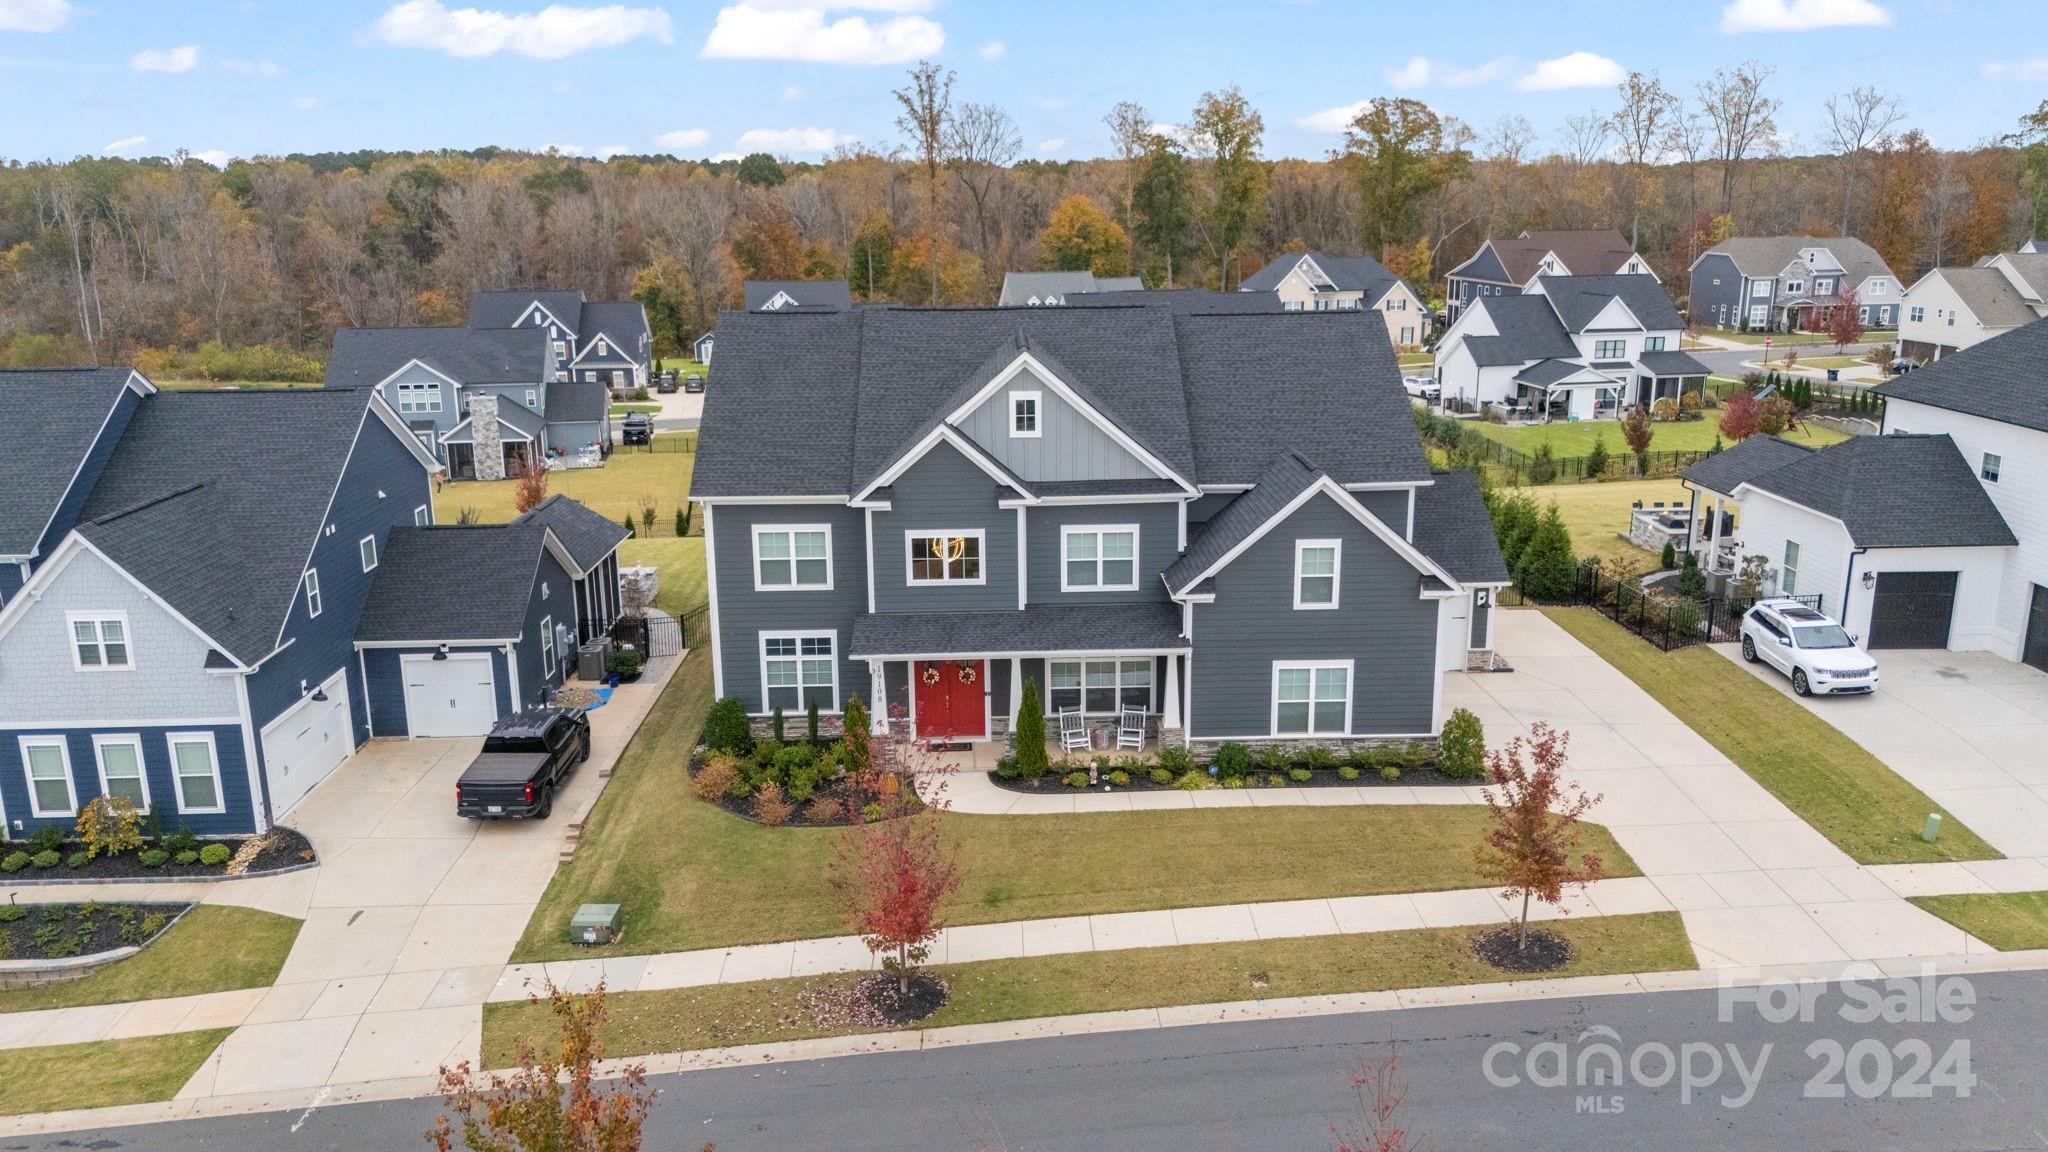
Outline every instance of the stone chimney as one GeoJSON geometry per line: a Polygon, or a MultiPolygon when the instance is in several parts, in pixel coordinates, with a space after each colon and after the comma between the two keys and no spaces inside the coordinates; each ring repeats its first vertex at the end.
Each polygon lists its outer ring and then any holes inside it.
{"type": "Polygon", "coordinates": [[[505,479],[504,456],[499,423],[499,398],[493,393],[480,392],[472,396],[469,401],[476,479],[482,481],[505,479]]]}

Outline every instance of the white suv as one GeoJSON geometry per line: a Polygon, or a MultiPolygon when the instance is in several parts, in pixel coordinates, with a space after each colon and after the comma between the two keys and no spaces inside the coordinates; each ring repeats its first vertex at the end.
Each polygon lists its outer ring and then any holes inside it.
{"type": "Polygon", "coordinates": [[[1879,685],[1877,664],[1836,621],[1794,599],[1771,599],[1758,602],[1743,618],[1740,630],[1741,651],[1746,662],[1761,661],[1789,675],[1796,695],[1816,694],[1870,693],[1879,685]]]}

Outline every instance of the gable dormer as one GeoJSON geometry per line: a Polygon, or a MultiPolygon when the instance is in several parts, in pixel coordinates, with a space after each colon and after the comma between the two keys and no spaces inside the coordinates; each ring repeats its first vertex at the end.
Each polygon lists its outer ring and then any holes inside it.
{"type": "Polygon", "coordinates": [[[796,300],[786,292],[778,290],[774,296],[760,306],[760,311],[778,311],[785,307],[793,306],[797,304],[796,300]]]}
{"type": "Polygon", "coordinates": [[[1609,300],[1582,330],[1589,332],[1629,331],[1642,331],[1644,327],[1640,320],[1618,296],[1609,300]]]}
{"type": "Polygon", "coordinates": [[[1194,487],[1143,445],[1072,382],[1061,378],[1060,371],[1026,349],[1020,352],[986,384],[945,418],[949,424],[1026,482],[1127,481],[1163,480],[1194,492],[1194,487]]]}

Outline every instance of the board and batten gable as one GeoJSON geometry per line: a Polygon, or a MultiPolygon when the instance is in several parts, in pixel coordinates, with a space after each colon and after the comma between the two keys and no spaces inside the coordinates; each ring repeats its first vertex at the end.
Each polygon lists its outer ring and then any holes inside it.
{"type": "Polygon", "coordinates": [[[766,713],[761,681],[762,631],[836,632],[840,703],[852,692],[872,701],[867,664],[846,658],[855,616],[866,611],[867,569],[864,511],[841,504],[718,504],[704,508],[714,540],[717,644],[722,694],[742,699],[751,713],[766,713]],[[757,525],[826,526],[830,535],[831,589],[756,590],[754,532],[757,525]]]}
{"type": "Polygon", "coordinates": [[[1026,574],[1028,602],[1033,604],[1138,603],[1164,602],[1168,599],[1164,583],[1158,576],[1178,558],[1178,502],[1164,501],[1116,504],[1042,505],[1026,510],[1026,574]],[[1063,543],[1066,528],[1094,527],[1138,529],[1135,589],[1062,591],[1064,566],[1063,543]]]}
{"type": "Polygon", "coordinates": [[[1156,478],[1155,472],[1027,369],[962,418],[958,427],[971,440],[1026,481],[1064,481],[1156,478]],[[1016,436],[1012,425],[1013,401],[1019,394],[1037,394],[1039,435],[1016,436]]]}
{"type": "Polygon", "coordinates": [[[873,521],[875,604],[878,612],[918,613],[1013,610],[1017,607],[1018,572],[1017,513],[998,506],[998,482],[951,444],[941,441],[891,483],[891,511],[875,511],[873,521]],[[907,536],[915,534],[978,530],[983,532],[982,581],[972,584],[911,585],[908,579],[907,536]]]}
{"type": "Polygon", "coordinates": [[[1723,253],[1710,252],[1701,256],[1693,265],[1689,281],[1688,314],[1695,324],[1740,327],[1746,298],[1746,280],[1731,257],[1723,253]]]}
{"type": "Polygon", "coordinates": [[[1271,733],[1274,662],[1351,660],[1351,737],[1427,736],[1435,732],[1437,675],[1435,664],[1440,612],[1437,602],[1421,598],[1421,576],[1410,562],[1327,495],[1318,493],[1217,572],[1215,602],[1193,606],[1190,739],[1211,740],[1264,737],[1271,733]],[[1337,609],[1299,610],[1292,607],[1296,540],[1341,539],[1337,609]]]}

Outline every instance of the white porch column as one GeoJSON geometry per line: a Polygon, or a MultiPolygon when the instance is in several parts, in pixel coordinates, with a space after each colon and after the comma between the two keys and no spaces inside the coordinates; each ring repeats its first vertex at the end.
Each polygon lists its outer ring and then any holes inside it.
{"type": "Polygon", "coordinates": [[[1010,725],[1013,733],[1018,720],[1021,707],[1022,683],[1022,659],[1013,657],[1010,662],[1009,702],[1008,707],[1010,725]]]}
{"type": "Polygon", "coordinates": [[[1178,654],[1169,654],[1166,669],[1165,692],[1165,707],[1161,724],[1162,729],[1174,729],[1183,728],[1179,668],[1180,658],[1178,654]]]}
{"type": "Polygon", "coordinates": [[[886,693],[886,662],[879,660],[869,660],[868,664],[871,678],[871,694],[874,698],[869,701],[869,710],[872,721],[872,731],[885,735],[889,730],[889,716],[886,693]]]}

